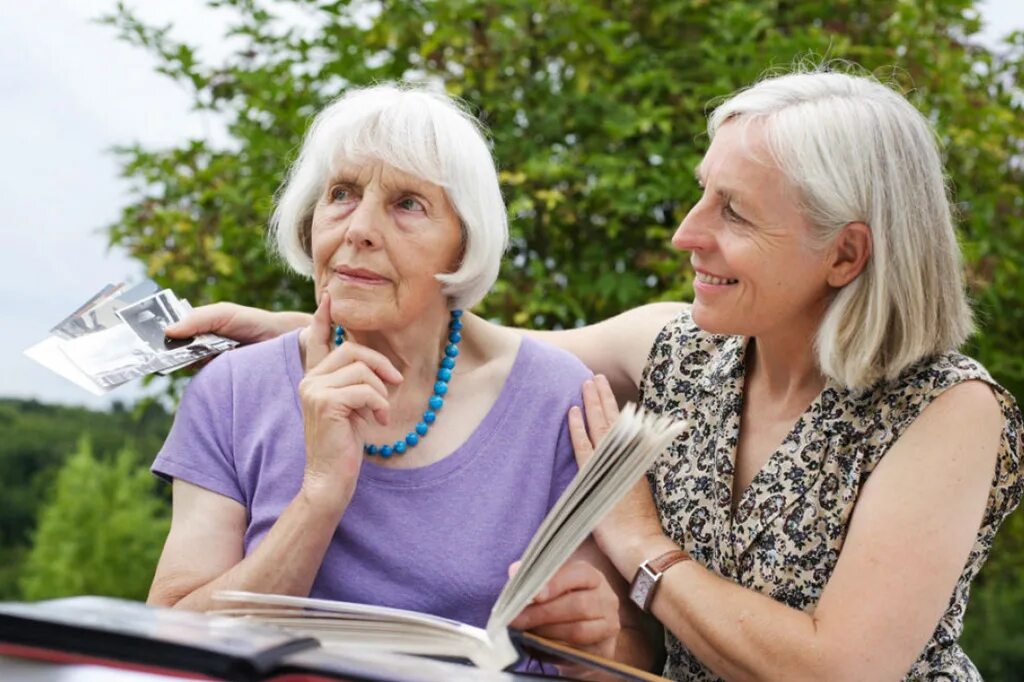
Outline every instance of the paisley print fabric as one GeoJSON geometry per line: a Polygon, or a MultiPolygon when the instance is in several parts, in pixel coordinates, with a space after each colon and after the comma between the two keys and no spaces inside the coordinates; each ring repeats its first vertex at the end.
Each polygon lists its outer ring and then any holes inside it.
{"type": "MultiPolygon", "coordinates": [[[[1011,394],[994,382],[982,365],[961,354],[951,353],[924,359],[893,380],[855,393],[829,381],[754,479],[732,512],[733,463],[738,442],[747,338],[711,335],[696,328],[687,310],[662,330],[652,349],[641,386],[641,401],[645,408],[691,420],[693,428],[681,436],[652,467],[649,477],[665,531],[698,562],[728,579],[803,611],[812,612],[837,562],[860,489],[889,448],[929,403],[945,390],[961,382],[976,379],[988,383],[1002,406],[1005,426],[984,519],[966,565],[935,632],[907,676],[908,680],[980,680],[977,670],[958,645],[970,584],[988,555],[996,530],[1021,499],[1022,416],[1011,394]]],[[[718,679],[669,633],[665,676],[678,680],[714,680],[718,679]]]]}

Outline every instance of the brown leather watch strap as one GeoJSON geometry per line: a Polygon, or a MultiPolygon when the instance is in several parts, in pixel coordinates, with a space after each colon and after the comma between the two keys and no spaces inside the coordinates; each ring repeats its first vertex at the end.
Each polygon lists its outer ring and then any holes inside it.
{"type": "Polygon", "coordinates": [[[657,575],[664,573],[670,567],[680,562],[693,559],[689,554],[682,550],[671,550],[647,562],[648,568],[657,575]]]}

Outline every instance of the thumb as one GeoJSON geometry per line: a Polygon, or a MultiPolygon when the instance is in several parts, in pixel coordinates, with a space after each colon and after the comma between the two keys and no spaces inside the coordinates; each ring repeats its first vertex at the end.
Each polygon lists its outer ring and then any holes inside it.
{"type": "Polygon", "coordinates": [[[516,561],[509,565],[508,570],[508,574],[509,578],[513,577],[519,570],[521,566],[521,561],[516,561]]]}
{"type": "Polygon", "coordinates": [[[163,332],[168,336],[174,338],[185,338],[208,332],[222,333],[229,325],[234,313],[232,305],[225,303],[216,303],[197,307],[189,312],[183,319],[167,326],[163,332]]]}

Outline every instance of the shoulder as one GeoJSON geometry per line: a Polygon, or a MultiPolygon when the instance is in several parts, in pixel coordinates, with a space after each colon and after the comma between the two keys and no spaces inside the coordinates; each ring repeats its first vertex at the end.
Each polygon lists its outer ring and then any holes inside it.
{"type": "Polygon", "coordinates": [[[979,362],[960,353],[950,352],[923,359],[890,381],[880,382],[864,392],[851,394],[849,416],[857,424],[866,443],[879,459],[897,441],[912,442],[925,449],[941,447],[944,442],[967,437],[968,441],[990,439],[998,443],[1000,470],[1019,471],[1022,445],[1021,434],[1024,424],[1020,410],[1012,394],[994,380],[979,362]]]}
{"type": "Polygon", "coordinates": [[[266,388],[267,384],[288,384],[290,367],[296,360],[292,356],[297,354],[296,332],[292,332],[267,341],[243,346],[220,354],[199,371],[190,381],[185,393],[184,400],[196,394],[211,395],[221,395],[237,391],[253,391],[266,388]]]}
{"type": "Polygon", "coordinates": [[[552,385],[573,385],[578,392],[581,383],[592,376],[591,371],[574,354],[546,342],[528,337],[522,337],[519,362],[523,365],[523,371],[535,380],[541,380],[552,385]]]}
{"type": "Polygon", "coordinates": [[[658,334],[652,346],[642,375],[641,392],[645,399],[667,392],[688,394],[693,383],[713,376],[719,381],[730,378],[737,378],[733,375],[740,370],[744,343],[744,337],[711,334],[702,330],[694,321],[688,306],[664,326],[658,334]]]}
{"type": "Polygon", "coordinates": [[[945,396],[943,403],[980,400],[984,403],[999,404],[1008,401],[1015,404],[1011,395],[993,379],[986,369],[976,360],[957,352],[949,352],[924,358],[906,369],[893,379],[880,381],[868,389],[850,392],[850,399],[858,412],[870,421],[886,421],[896,426],[908,424],[941,396],[945,396]]]}

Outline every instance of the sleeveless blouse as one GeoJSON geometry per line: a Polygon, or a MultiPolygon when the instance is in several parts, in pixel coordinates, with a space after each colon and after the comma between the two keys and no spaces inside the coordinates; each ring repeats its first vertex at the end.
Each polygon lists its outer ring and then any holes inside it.
{"type": "MultiPolygon", "coordinates": [[[[813,612],[837,562],[860,490],[877,464],[912,422],[942,391],[967,380],[981,380],[991,387],[1004,413],[1004,428],[984,518],[963,571],[931,638],[905,679],[980,680],[980,674],[958,644],[970,583],[988,556],[996,530],[1022,497],[1021,457],[1024,450],[1024,422],[1012,395],[997,384],[979,363],[955,351],[922,360],[891,381],[882,381],[867,389],[853,392],[829,381],[755,477],[732,513],[733,469],[740,428],[746,337],[712,335],[698,329],[687,310],[662,330],[651,351],[640,388],[640,402],[648,409],[690,420],[694,427],[679,437],[651,468],[649,478],[665,532],[703,566],[730,580],[805,612],[813,612]]],[[[666,632],[667,659],[664,676],[679,680],[718,680],[672,633],[666,632]]]]}

